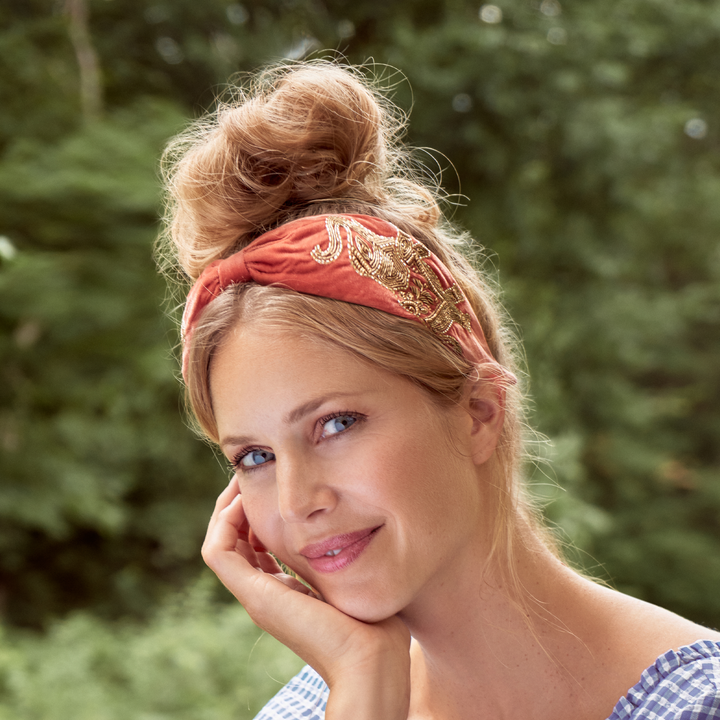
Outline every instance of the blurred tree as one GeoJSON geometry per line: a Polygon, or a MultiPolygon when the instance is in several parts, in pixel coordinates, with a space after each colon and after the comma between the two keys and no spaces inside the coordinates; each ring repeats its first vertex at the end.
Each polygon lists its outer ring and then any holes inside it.
{"type": "Polygon", "coordinates": [[[456,196],[455,216],[494,254],[508,305],[523,332],[536,407],[536,425],[553,440],[554,473],[564,493],[536,472],[536,492],[550,503],[547,513],[583,552],[578,562],[594,565],[621,588],[704,622],[720,626],[720,296],[717,52],[720,10],[707,0],[623,0],[609,5],[598,0],[503,0],[483,5],[462,0],[386,3],[334,0],[176,1],[87,0],[89,40],[96,54],[105,102],[102,116],[83,124],[80,75],[66,5],[44,0],[5,0],[0,18],[0,236],[0,344],[0,579],[9,620],[32,624],[72,607],[88,605],[103,613],[140,612],[157,596],[196,571],[198,542],[221,475],[210,452],[194,441],[179,419],[170,348],[176,341],[172,324],[157,310],[164,293],[148,256],[159,206],[155,165],[163,142],[188,116],[210,106],[230,75],[282,58],[300,58],[317,49],[336,48],[356,63],[374,57],[375,71],[405,109],[414,104],[410,141],[441,152],[420,155],[456,196]]]}
{"type": "Polygon", "coordinates": [[[20,72],[11,74],[16,86],[7,88],[0,169],[0,213],[5,251],[0,268],[0,435],[2,484],[0,488],[0,582],[5,614],[12,622],[36,625],[56,613],[87,604],[106,614],[145,613],[164,587],[175,587],[199,569],[198,549],[213,488],[213,462],[192,439],[181,421],[171,352],[175,329],[158,308],[165,291],[149,254],[157,228],[159,201],[156,162],[166,138],[183,125],[182,111],[168,101],[140,96],[125,107],[109,107],[101,120],[97,102],[81,121],[77,77],[62,88],[48,82],[50,75],[73,79],[73,53],[63,13],[51,16],[49,4],[16,20],[0,41],[16,51],[2,54],[4,63],[21,60],[20,72]]]}
{"type": "Polygon", "coordinates": [[[208,497],[197,478],[206,476],[209,468],[181,422],[171,351],[173,328],[157,309],[164,292],[150,257],[158,208],[154,164],[165,138],[182,120],[175,108],[145,101],[108,119],[70,133],[50,146],[25,139],[7,148],[0,171],[0,204],[4,231],[19,250],[0,270],[2,384],[0,422],[3,484],[0,488],[0,570],[7,611],[16,622],[36,622],[44,616],[88,601],[106,610],[143,610],[160,580],[177,580],[180,567],[195,559],[206,513],[198,499],[208,497]]]}
{"type": "Polygon", "coordinates": [[[186,720],[251,719],[281,686],[281,677],[292,677],[304,664],[277,641],[257,629],[240,605],[220,605],[212,600],[213,577],[208,573],[196,584],[154,609],[148,623],[107,623],[82,612],[53,623],[48,632],[39,639],[34,633],[0,633],[0,720],[32,719],[37,720],[125,720],[129,718],[186,720]]]}
{"type": "Polygon", "coordinates": [[[508,303],[523,332],[540,428],[555,441],[557,480],[569,493],[538,488],[557,502],[547,512],[588,555],[583,564],[600,563],[609,579],[623,589],[712,625],[720,625],[720,449],[718,434],[720,343],[720,214],[718,57],[714,50],[720,35],[720,12],[712,3],[624,2],[612,4],[545,1],[457,7],[433,28],[397,24],[393,42],[393,62],[407,69],[419,112],[411,125],[415,141],[438,148],[452,160],[470,202],[456,213],[497,256],[508,303]]]}

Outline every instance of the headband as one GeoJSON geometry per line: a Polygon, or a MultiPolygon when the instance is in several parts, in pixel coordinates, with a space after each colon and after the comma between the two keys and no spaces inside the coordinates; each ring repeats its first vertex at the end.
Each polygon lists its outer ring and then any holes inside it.
{"type": "Polygon", "coordinates": [[[469,303],[449,271],[437,257],[422,244],[383,219],[361,215],[319,215],[293,221],[263,234],[237,253],[208,265],[190,290],[182,319],[183,361],[183,376],[187,381],[189,349],[193,331],[205,307],[230,286],[247,282],[288,288],[301,293],[330,298],[378,309],[388,313],[424,324],[439,340],[476,367],[482,376],[505,377],[511,384],[516,379],[493,358],[478,320],[469,303]]]}

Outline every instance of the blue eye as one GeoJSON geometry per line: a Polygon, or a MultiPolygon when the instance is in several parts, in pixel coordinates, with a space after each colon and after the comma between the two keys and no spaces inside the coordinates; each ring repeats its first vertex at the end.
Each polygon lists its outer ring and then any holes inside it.
{"type": "Polygon", "coordinates": [[[254,468],[271,461],[275,459],[274,453],[263,450],[251,450],[240,459],[239,464],[246,468],[254,468]]]}
{"type": "Polygon", "coordinates": [[[350,415],[340,415],[327,420],[323,425],[323,436],[329,436],[336,435],[346,430],[357,422],[357,418],[350,415]]]}

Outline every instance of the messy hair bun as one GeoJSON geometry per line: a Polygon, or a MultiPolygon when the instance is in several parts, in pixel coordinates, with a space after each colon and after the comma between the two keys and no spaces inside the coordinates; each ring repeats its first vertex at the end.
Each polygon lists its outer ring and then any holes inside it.
{"type": "Polygon", "coordinates": [[[406,155],[396,144],[405,126],[405,118],[353,70],[326,62],[271,68],[254,79],[251,85],[174,141],[167,150],[165,167],[170,209],[170,232],[179,265],[191,280],[196,279],[208,263],[236,252],[263,232],[297,217],[332,212],[352,212],[382,217],[422,240],[441,215],[431,194],[408,178],[406,155]]]}

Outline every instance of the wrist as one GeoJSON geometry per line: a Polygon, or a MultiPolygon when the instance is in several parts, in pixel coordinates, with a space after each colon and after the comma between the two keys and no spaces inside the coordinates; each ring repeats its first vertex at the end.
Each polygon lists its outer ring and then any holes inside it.
{"type": "Polygon", "coordinates": [[[326,720],[407,720],[410,698],[410,674],[408,665],[407,669],[399,667],[391,668],[389,672],[380,670],[371,674],[348,673],[342,680],[334,682],[331,686],[325,716],[326,720]]]}
{"type": "Polygon", "coordinates": [[[406,720],[409,708],[410,696],[410,658],[408,646],[391,645],[364,652],[356,657],[347,656],[341,667],[337,667],[327,680],[330,691],[326,712],[326,720],[406,720]]]}

